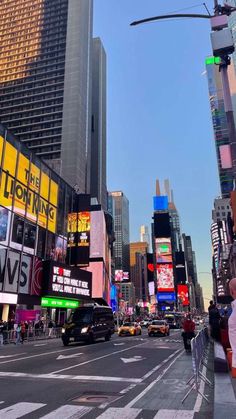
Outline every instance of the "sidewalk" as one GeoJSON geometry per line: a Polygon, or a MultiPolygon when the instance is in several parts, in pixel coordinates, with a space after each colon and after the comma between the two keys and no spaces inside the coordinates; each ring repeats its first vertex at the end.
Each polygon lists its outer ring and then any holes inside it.
{"type": "MultiPolygon", "coordinates": [[[[228,369],[228,364],[226,360],[225,354],[222,348],[223,358],[220,353],[218,358],[215,348],[214,349],[214,363],[218,362],[218,369],[215,364],[214,380],[215,384],[214,393],[214,419],[220,419],[224,418],[231,419],[236,419],[236,379],[232,379],[230,371],[228,369]],[[216,372],[217,368],[219,372],[216,372]]],[[[220,345],[215,343],[214,346],[220,345]]]]}
{"type": "MultiPolygon", "coordinates": [[[[154,385],[151,384],[146,390],[133,401],[132,407],[137,408],[151,410],[159,410],[161,415],[162,413],[165,418],[165,411],[182,412],[183,417],[189,418],[198,417],[212,419],[214,391],[203,383],[201,385],[201,391],[209,398],[209,404],[193,389],[183,404],[182,400],[189,389],[190,388],[187,382],[192,375],[192,361],[191,354],[186,354],[183,350],[171,366],[166,368],[167,371],[162,373],[154,382],[154,385]]],[[[214,378],[212,370],[211,372],[207,373],[207,376],[212,382],[214,378]]],[[[211,368],[212,360],[212,353],[208,362],[211,368]]]]}

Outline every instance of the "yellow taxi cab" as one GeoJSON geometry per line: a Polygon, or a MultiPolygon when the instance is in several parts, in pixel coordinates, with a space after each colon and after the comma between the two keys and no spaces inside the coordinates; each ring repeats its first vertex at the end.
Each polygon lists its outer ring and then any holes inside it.
{"type": "Polygon", "coordinates": [[[118,330],[118,334],[119,336],[123,336],[127,335],[132,336],[141,335],[142,331],[141,332],[141,327],[138,323],[134,322],[125,322],[118,330]]]}
{"type": "Polygon", "coordinates": [[[148,335],[151,336],[158,335],[160,334],[165,336],[169,335],[169,326],[165,320],[155,320],[149,325],[148,330],[148,335]]]}

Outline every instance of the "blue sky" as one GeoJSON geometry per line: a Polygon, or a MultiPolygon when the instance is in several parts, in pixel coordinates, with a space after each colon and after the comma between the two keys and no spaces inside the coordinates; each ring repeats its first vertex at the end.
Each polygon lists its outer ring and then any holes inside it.
{"type": "MultiPolygon", "coordinates": [[[[211,55],[210,34],[210,24],[208,20],[175,20],[151,23],[133,27],[128,26],[132,21],[189,7],[197,3],[185,0],[102,0],[94,0],[94,36],[101,37],[107,56],[107,100],[108,186],[109,190],[123,190],[130,202],[130,241],[139,241],[139,227],[143,224],[150,226],[152,214],[152,198],[155,193],[155,179],[169,178],[174,192],[175,202],[180,215],[182,231],[192,236],[193,247],[196,252],[198,272],[209,272],[211,268],[211,249],[210,234],[211,212],[214,198],[219,195],[219,184],[206,78],[203,74],[205,56],[211,55]]],[[[199,281],[203,285],[206,298],[211,298],[211,276],[207,274],[199,274],[199,281]]],[[[205,13],[204,7],[200,5],[184,12],[205,13]]],[[[206,2],[211,12],[214,0],[206,2]]]]}

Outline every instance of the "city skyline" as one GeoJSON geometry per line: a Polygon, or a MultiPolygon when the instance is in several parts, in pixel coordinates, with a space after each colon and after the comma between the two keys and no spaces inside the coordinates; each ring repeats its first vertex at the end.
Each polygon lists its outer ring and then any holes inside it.
{"type": "MultiPolygon", "coordinates": [[[[212,54],[209,22],[200,20],[185,20],[154,23],[133,27],[128,26],[134,20],[170,12],[176,9],[175,3],[170,0],[162,4],[152,0],[144,4],[141,0],[127,2],[122,0],[118,4],[104,0],[94,1],[94,35],[101,38],[107,53],[108,81],[108,190],[123,190],[130,202],[130,241],[139,241],[139,225],[151,225],[152,198],[155,194],[153,180],[157,177],[164,179],[168,177],[175,192],[175,202],[181,217],[182,231],[191,236],[196,256],[199,281],[204,288],[205,302],[212,298],[211,260],[212,254],[210,234],[211,214],[214,199],[220,195],[217,164],[208,94],[207,79],[205,75],[205,58],[212,54]],[[170,53],[165,53],[168,44],[170,53]]],[[[189,7],[188,0],[183,0],[178,3],[179,9],[189,7]]],[[[203,6],[196,6],[193,12],[203,12],[203,6]]],[[[212,10],[212,2],[207,1],[208,9],[212,10]]]]}

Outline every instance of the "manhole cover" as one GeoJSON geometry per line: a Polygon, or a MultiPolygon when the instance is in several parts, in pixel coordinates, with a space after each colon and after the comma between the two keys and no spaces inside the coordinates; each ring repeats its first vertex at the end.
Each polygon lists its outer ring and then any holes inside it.
{"type": "Polygon", "coordinates": [[[81,397],[73,398],[71,401],[75,403],[86,403],[95,404],[110,403],[113,401],[114,401],[120,397],[119,395],[111,394],[105,394],[99,393],[101,394],[96,393],[92,394],[93,393],[88,393],[80,396],[81,397]]]}

